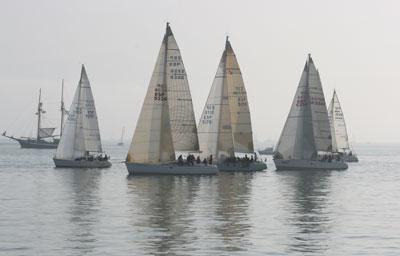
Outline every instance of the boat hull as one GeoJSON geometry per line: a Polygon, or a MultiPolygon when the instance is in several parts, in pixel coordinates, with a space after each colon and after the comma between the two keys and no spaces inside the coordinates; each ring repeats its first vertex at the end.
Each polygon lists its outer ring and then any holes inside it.
{"type": "Polygon", "coordinates": [[[206,165],[202,164],[188,165],[179,165],[174,163],[168,164],[152,164],[130,163],[125,163],[128,170],[129,174],[134,175],[146,175],[144,174],[151,175],[214,175],[218,173],[218,169],[216,165],[206,165]]]}
{"type": "Polygon", "coordinates": [[[44,149],[56,149],[58,145],[58,141],[56,142],[37,141],[33,140],[27,140],[17,139],[21,147],[21,148],[25,148],[44,149]]]}
{"type": "Polygon", "coordinates": [[[261,171],[267,169],[267,165],[263,162],[250,162],[248,163],[222,163],[218,164],[218,167],[219,171],[224,172],[248,172],[261,171]]]}
{"type": "Polygon", "coordinates": [[[275,159],[274,161],[277,170],[344,170],[348,168],[348,166],[345,162],[333,161],[331,162],[307,160],[295,159],[287,160],[275,159]]]}
{"type": "Polygon", "coordinates": [[[54,139],[53,141],[49,142],[49,141],[32,139],[16,138],[12,136],[8,136],[4,133],[3,132],[2,136],[16,141],[20,144],[21,148],[25,148],[42,149],[55,149],[58,147],[59,139],[54,139]]]}
{"type": "Polygon", "coordinates": [[[55,162],[56,167],[67,168],[107,168],[111,166],[111,163],[108,161],[103,161],[95,160],[91,161],[85,160],[73,160],[59,159],[53,158],[54,164],[55,162]]]}

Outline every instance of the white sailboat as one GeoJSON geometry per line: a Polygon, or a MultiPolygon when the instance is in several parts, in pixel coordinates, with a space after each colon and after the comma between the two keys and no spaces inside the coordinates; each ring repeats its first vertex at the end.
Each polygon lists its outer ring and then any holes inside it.
{"type": "Polygon", "coordinates": [[[328,108],[329,121],[330,121],[332,137],[332,150],[337,153],[341,155],[345,162],[358,162],[358,158],[356,154],[351,150],[348,138],[348,135],[343,113],[336,91],[334,91],[332,99],[328,108]]]}
{"type": "Polygon", "coordinates": [[[53,159],[56,167],[94,168],[99,168],[110,167],[111,164],[108,160],[108,156],[103,153],[96,110],[91,88],[84,65],[82,65],[81,75],[79,83],[75,92],[75,95],[71,105],[68,117],[64,124],[63,133],[60,140],[55,157],[53,159]]]}
{"type": "Polygon", "coordinates": [[[191,96],[186,73],[178,46],[168,23],[154,70],[150,82],[139,117],[132,141],[126,160],[126,165],[130,174],[215,174],[219,171],[216,166],[204,163],[193,163],[189,165],[182,162],[177,162],[175,156],[175,150],[182,151],[194,152],[198,151],[198,143],[197,132],[191,96]]]}
{"type": "Polygon", "coordinates": [[[235,54],[227,36],[224,50],[205,106],[199,124],[199,131],[200,149],[204,155],[213,157],[217,162],[220,171],[259,171],[267,168],[265,163],[257,161],[257,156],[254,151],[252,130],[249,106],[247,99],[247,95],[242,76],[235,54]],[[235,152],[247,155],[241,159],[235,157],[235,152]],[[251,155],[250,159],[247,154],[251,155]]]}
{"type": "Polygon", "coordinates": [[[336,156],[332,154],[332,140],[329,120],[325,100],[318,70],[316,68],[310,55],[309,55],[304,68],[294,99],[288,116],[286,122],[275,150],[274,159],[277,170],[307,170],[320,169],[324,170],[333,169],[347,169],[348,165],[336,156]]]}

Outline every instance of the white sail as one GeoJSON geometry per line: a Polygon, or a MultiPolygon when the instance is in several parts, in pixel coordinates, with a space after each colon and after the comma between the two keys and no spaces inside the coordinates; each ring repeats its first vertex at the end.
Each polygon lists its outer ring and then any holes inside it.
{"type": "Polygon", "coordinates": [[[166,35],[167,39],[166,43],[167,49],[167,58],[166,77],[168,96],[168,102],[170,119],[174,149],[177,151],[198,151],[199,147],[196,124],[192,100],[191,96],[186,72],[181,55],[180,51],[170,27],[168,26],[166,35]]]}
{"type": "Polygon", "coordinates": [[[227,38],[226,45],[213,84],[200,120],[199,129],[200,149],[206,155],[214,155],[218,160],[223,156],[233,156],[235,152],[254,152],[250,114],[246,92],[238,63],[230,43],[227,38]]]}
{"type": "Polygon", "coordinates": [[[231,113],[231,122],[234,145],[234,152],[250,153],[254,152],[250,112],[248,103],[246,90],[244,84],[241,72],[234,52],[229,41],[227,39],[225,48],[226,54],[226,84],[228,92],[230,113],[231,113]]]}
{"type": "Polygon", "coordinates": [[[169,26],[167,24],[167,31],[164,37],[154,70],[150,82],[139,117],[129,151],[127,157],[127,162],[142,163],[162,163],[175,160],[175,154],[170,123],[167,81],[166,72],[167,74],[167,60],[168,54],[167,50],[168,38],[170,34],[169,26]]]}
{"type": "Polygon", "coordinates": [[[329,122],[322,86],[319,75],[312,60],[310,54],[306,63],[296,92],[290,111],[276,148],[275,151],[282,155],[283,159],[311,159],[317,156],[318,151],[331,151],[331,138],[329,122]]]}
{"type": "Polygon", "coordinates": [[[311,110],[312,116],[313,130],[315,145],[317,151],[332,151],[332,139],[329,120],[326,103],[321,82],[319,74],[310,56],[309,61],[310,59],[308,82],[309,93],[311,110]]]}
{"type": "Polygon", "coordinates": [[[63,133],[58,146],[56,154],[56,158],[61,159],[73,159],[85,156],[86,152],[102,152],[102,149],[97,116],[95,105],[89,81],[86,72],[85,67],[82,65],[81,77],[72,102],[67,120],[64,124],[63,133]]]}
{"type": "Polygon", "coordinates": [[[41,138],[45,138],[52,137],[54,132],[56,128],[40,128],[39,131],[39,137],[41,138]]]}
{"type": "Polygon", "coordinates": [[[335,90],[328,109],[329,118],[331,127],[332,139],[332,150],[335,152],[348,150],[350,148],[348,138],[347,130],[342,109],[337,95],[335,90]]]}

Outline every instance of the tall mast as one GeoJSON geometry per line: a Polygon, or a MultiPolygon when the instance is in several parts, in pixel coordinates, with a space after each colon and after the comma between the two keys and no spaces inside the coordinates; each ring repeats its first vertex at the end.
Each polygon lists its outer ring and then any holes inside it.
{"type": "MultiPolygon", "coordinates": [[[[221,89],[221,93],[220,95],[222,96],[219,103],[220,105],[219,111],[218,130],[217,137],[216,150],[215,159],[218,160],[219,158],[219,149],[218,144],[219,146],[220,132],[221,134],[220,126],[221,120],[222,104],[223,98],[224,88],[226,85],[226,67],[227,53],[226,53],[228,41],[228,36],[226,36],[226,40],[225,49],[223,53],[223,60],[224,64],[223,73],[223,79],[221,89]]],[[[228,103],[229,105],[229,102],[228,103]]]]}
{"type": "Polygon", "coordinates": [[[42,110],[41,93],[41,88],[39,91],[39,98],[37,111],[36,115],[38,116],[37,123],[37,136],[36,138],[38,142],[40,139],[40,135],[41,119],[41,115],[43,110],[42,110]]]}
{"type": "MultiPolygon", "coordinates": [[[[166,31],[164,39],[165,48],[164,57],[163,77],[163,85],[162,92],[166,94],[167,94],[168,91],[167,86],[167,71],[168,51],[168,39],[170,35],[171,34],[172,34],[169,24],[169,22],[167,22],[166,27],[166,31]]],[[[160,157],[162,154],[162,146],[161,146],[163,142],[163,133],[161,128],[160,130],[160,142],[159,153],[160,157]]],[[[163,114],[163,109],[162,112],[163,114]]]]}
{"type": "Polygon", "coordinates": [[[63,97],[64,83],[64,79],[62,79],[62,83],[61,100],[61,104],[60,109],[61,113],[60,130],[60,137],[61,137],[63,130],[63,126],[65,110],[64,102],[63,97]]]}

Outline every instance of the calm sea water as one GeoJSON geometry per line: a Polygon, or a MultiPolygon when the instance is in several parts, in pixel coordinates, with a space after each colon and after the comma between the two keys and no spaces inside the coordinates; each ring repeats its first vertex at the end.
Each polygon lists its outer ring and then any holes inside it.
{"type": "Polygon", "coordinates": [[[345,171],[276,172],[270,158],[268,171],[250,174],[222,174],[212,177],[159,176],[147,177],[128,177],[125,167],[121,162],[125,156],[127,147],[108,146],[107,151],[112,154],[113,168],[101,170],[54,169],[51,158],[55,151],[19,149],[16,144],[4,144],[0,145],[0,255],[232,255],[400,255],[400,146],[369,145],[357,148],[361,163],[352,165],[345,171]]]}

